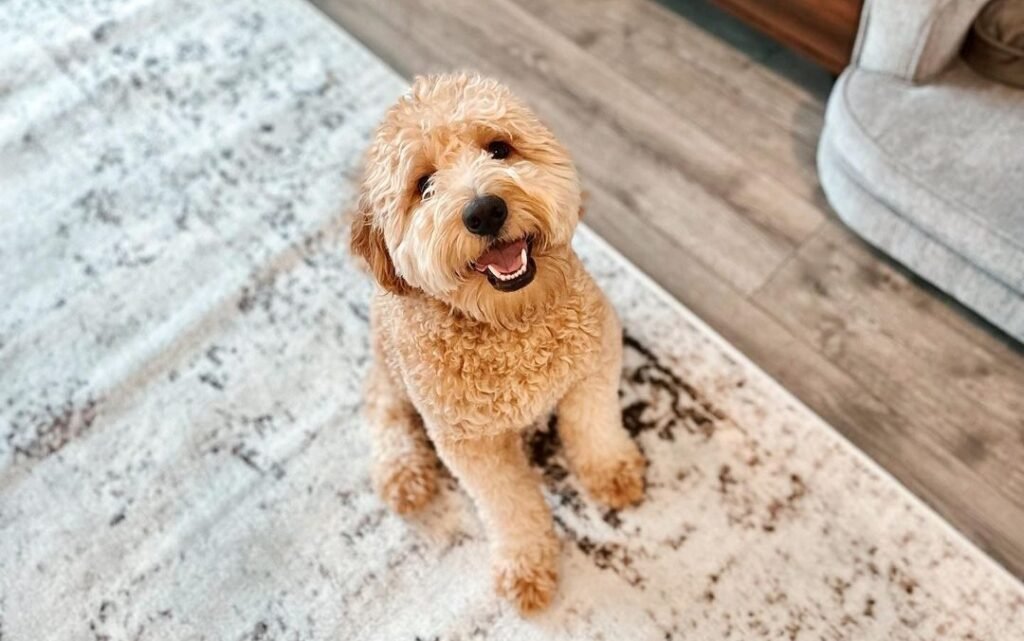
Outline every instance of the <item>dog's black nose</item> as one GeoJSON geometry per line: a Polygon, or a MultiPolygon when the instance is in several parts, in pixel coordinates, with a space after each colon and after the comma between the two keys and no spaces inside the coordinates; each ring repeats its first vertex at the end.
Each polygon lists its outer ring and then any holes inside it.
{"type": "Polygon", "coordinates": [[[499,232],[507,217],[507,206],[503,199],[494,195],[484,195],[476,198],[466,205],[462,217],[463,222],[468,231],[476,235],[484,236],[495,235],[499,232]]]}

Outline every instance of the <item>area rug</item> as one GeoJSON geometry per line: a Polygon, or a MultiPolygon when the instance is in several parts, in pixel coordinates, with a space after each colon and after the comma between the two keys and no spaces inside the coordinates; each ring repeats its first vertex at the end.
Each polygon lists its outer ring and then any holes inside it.
{"type": "Polygon", "coordinates": [[[299,0],[176,1],[160,0],[6,1],[0,10],[0,432],[0,640],[124,640],[789,639],[1024,639],[1024,589],[765,375],[584,228],[577,249],[609,294],[624,320],[623,420],[650,460],[647,501],[635,510],[602,511],[583,498],[550,428],[540,424],[526,442],[553,507],[563,545],[561,591],[549,611],[525,620],[491,593],[485,540],[467,498],[450,478],[438,499],[416,518],[402,519],[387,511],[371,491],[359,385],[368,360],[366,314],[370,285],[346,254],[342,217],[369,131],[405,83],[354,40],[299,0]]]}

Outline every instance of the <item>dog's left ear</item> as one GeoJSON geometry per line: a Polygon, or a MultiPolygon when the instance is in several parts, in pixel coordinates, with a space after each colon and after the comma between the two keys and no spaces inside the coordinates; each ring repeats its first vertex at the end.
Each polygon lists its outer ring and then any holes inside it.
{"type": "Polygon", "coordinates": [[[352,222],[350,244],[352,252],[365,260],[378,284],[386,290],[397,295],[403,295],[409,292],[409,286],[397,273],[387,248],[382,231],[373,224],[373,215],[361,208],[356,213],[352,222]]]}

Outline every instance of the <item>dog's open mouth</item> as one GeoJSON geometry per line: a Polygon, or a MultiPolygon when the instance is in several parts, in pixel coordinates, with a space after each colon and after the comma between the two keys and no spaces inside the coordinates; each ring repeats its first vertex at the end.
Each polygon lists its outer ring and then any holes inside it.
{"type": "Polygon", "coordinates": [[[536,265],[530,254],[530,240],[527,236],[516,240],[496,243],[475,260],[472,265],[475,270],[485,275],[492,286],[499,291],[510,292],[523,288],[533,280],[536,272],[536,265]]]}

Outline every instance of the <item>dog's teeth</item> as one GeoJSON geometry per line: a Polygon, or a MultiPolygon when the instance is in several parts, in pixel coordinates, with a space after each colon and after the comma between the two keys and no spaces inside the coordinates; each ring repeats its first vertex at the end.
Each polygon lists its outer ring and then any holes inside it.
{"type": "Polygon", "coordinates": [[[507,274],[501,272],[493,265],[487,265],[487,271],[496,278],[502,281],[508,281],[516,279],[524,274],[528,265],[527,252],[526,248],[522,248],[520,256],[520,267],[514,272],[507,274]]]}

